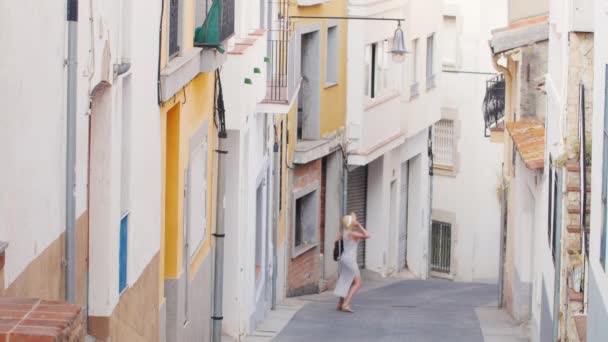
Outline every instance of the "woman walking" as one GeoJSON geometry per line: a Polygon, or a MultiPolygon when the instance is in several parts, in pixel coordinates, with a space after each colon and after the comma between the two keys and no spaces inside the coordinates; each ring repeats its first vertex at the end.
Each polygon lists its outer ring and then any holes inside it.
{"type": "Polygon", "coordinates": [[[344,250],[339,259],[340,265],[340,272],[334,293],[336,296],[340,297],[338,304],[338,310],[353,313],[350,306],[352,299],[355,294],[361,287],[361,277],[357,262],[357,248],[359,241],[369,239],[370,236],[363,226],[358,222],[354,213],[343,217],[342,222],[343,232],[340,238],[343,240],[344,250]]]}

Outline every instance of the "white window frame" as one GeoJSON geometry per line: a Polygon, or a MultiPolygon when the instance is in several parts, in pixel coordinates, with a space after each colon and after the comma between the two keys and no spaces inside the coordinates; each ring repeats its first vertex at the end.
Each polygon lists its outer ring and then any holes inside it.
{"type": "Polygon", "coordinates": [[[381,98],[397,92],[396,75],[399,73],[394,70],[396,66],[389,55],[390,47],[388,39],[366,45],[364,49],[364,65],[365,81],[364,94],[367,98],[372,99],[381,98]]]}
{"type": "Polygon", "coordinates": [[[294,194],[293,205],[292,227],[291,231],[292,235],[291,244],[291,253],[292,259],[297,257],[316,247],[319,243],[318,229],[319,227],[320,201],[320,185],[319,181],[315,181],[314,183],[310,184],[294,194]],[[310,233],[311,240],[306,242],[301,245],[296,246],[295,240],[297,225],[297,202],[308,195],[312,195],[317,207],[315,208],[314,213],[310,216],[313,221],[313,226],[314,232],[310,233]]]}
{"type": "Polygon", "coordinates": [[[340,44],[340,28],[337,22],[328,24],[326,32],[326,47],[325,51],[326,55],[325,68],[325,88],[337,85],[339,81],[339,66],[340,44]]]}
{"type": "Polygon", "coordinates": [[[434,169],[449,172],[454,172],[456,165],[456,120],[444,118],[442,119],[433,126],[433,165],[434,169]],[[441,156],[445,155],[449,154],[449,156],[441,156]]]}
{"type": "Polygon", "coordinates": [[[435,87],[435,68],[434,64],[435,58],[435,32],[427,36],[426,49],[426,88],[427,90],[435,87]]]}

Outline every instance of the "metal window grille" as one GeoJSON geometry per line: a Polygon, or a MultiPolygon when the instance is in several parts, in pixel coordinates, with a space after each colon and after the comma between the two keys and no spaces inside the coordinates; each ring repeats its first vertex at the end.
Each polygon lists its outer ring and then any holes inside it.
{"type": "Polygon", "coordinates": [[[176,56],[180,52],[179,41],[179,0],[170,0],[169,23],[169,56],[172,57],[176,56]]]}
{"type": "Polygon", "coordinates": [[[505,112],[505,90],[506,83],[503,75],[501,74],[486,81],[486,93],[482,105],[482,109],[484,116],[485,128],[484,135],[489,137],[488,129],[497,125],[501,121],[503,120],[505,112]]]}
{"type": "Polygon", "coordinates": [[[451,226],[449,223],[434,221],[432,222],[431,249],[431,270],[433,271],[445,273],[450,273],[451,257],[451,226]]]}
{"type": "Polygon", "coordinates": [[[433,138],[433,149],[434,163],[439,166],[450,167],[454,166],[454,121],[443,119],[435,124],[433,138]]]}

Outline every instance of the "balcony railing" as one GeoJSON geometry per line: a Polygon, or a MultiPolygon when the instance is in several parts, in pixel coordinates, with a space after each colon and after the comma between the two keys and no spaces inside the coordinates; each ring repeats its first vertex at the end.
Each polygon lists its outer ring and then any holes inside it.
{"type": "Polygon", "coordinates": [[[499,122],[503,121],[505,112],[505,80],[503,75],[501,74],[486,81],[486,92],[482,106],[484,117],[485,126],[484,135],[489,137],[488,130],[491,128],[496,126],[499,122]]]}
{"type": "Polygon", "coordinates": [[[269,61],[267,84],[267,88],[265,102],[274,102],[283,103],[288,102],[294,96],[301,78],[300,63],[300,50],[298,42],[294,33],[288,30],[282,30],[269,35],[268,47],[269,61]]]}
{"type": "Polygon", "coordinates": [[[213,2],[202,25],[196,29],[194,39],[194,46],[199,47],[219,47],[235,33],[235,0],[213,0],[213,2]]]}

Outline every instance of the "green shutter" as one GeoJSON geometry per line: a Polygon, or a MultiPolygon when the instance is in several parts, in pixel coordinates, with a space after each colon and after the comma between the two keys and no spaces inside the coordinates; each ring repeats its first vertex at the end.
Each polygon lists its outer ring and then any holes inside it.
{"type": "Polygon", "coordinates": [[[199,47],[219,47],[221,43],[220,40],[220,26],[221,4],[220,0],[214,0],[204,22],[201,26],[196,28],[194,38],[194,46],[199,47]]]}

